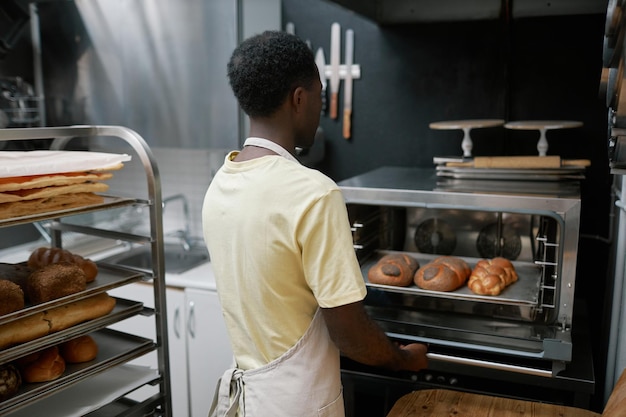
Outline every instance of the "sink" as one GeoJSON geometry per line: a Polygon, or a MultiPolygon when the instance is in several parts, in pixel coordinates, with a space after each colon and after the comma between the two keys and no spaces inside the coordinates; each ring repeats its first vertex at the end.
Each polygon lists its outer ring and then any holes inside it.
{"type": "MultiPolygon", "coordinates": [[[[164,251],[165,273],[180,274],[204,263],[209,261],[209,255],[207,249],[203,247],[194,247],[187,250],[181,245],[171,244],[165,244],[164,251]]],[[[145,270],[152,270],[152,259],[151,248],[148,246],[139,246],[128,251],[103,259],[103,262],[145,270]]]]}

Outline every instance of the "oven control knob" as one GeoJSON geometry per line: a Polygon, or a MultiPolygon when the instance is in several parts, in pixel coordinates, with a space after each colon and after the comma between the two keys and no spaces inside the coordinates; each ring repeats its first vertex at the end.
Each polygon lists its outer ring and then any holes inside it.
{"type": "Polygon", "coordinates": [[[458,383],[458,379],[454,377],[451,377],[449,380],[449,384],[452,385],[457,385],[458,383]]]}
{"type": "Polygon", "coordinates": [[[442,384],[446,383],[446,378],[443,376],[438,376],[436,379],[437,382],[442,384]]]}
{"type": "Polygon", "coordinates": [[[433,375],[428,373],[424,375],[424,380],[427,382],[429,382],[433,380],[433,375]]]}

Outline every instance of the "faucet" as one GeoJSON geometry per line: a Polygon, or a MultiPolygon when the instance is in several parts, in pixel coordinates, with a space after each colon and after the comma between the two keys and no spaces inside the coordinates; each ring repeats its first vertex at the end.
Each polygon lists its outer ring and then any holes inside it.
{"type": "Polygon", "coordinates": [[[165,211],[166,206],[170,203],[174,201],[180,200],[182,204],[185,223],[184,224],[184,229],[177,231],[176,235],[180,238],[182,246],[185,251],[189,251],[192,245],[190,235],[190,215],[188,202],[186,196],[182,194],[176,194],[163,199],[162,204],[163,211],[165,211]]]}

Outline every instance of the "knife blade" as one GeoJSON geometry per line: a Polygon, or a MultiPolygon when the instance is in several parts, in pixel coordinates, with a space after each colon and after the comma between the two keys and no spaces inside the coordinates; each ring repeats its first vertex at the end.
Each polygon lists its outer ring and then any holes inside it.
{"type": "Polygon", "coordinates": [[[352,102],[352,89],[353,85],[352,72],[353,55],[354,45],[354,33],[352,29],[346,30],[345,49],[345,61],[346,73],[344,81],[344,96],[343,133],[344,139],[349,139],[351,136],[351,124],[352,102]]]}
{"type": "Polygon", "coordinates": [[[340,79],[339,73],[340,57],[340,41],[341,34],[340,32],[341,28],[339,23],[336,22],[331,25],[331,64],[330,91],[331,95],[330,112],[330,117],[335,120],[337,117],[338,95],[340,79]]]}
{"type": "Polygon", "coordinates": [[[323,48],[319,47],[316,53],[315,60],[319,73],[322,86],[322,92],[321,90],[322,100],[322,113],[326,113],[327,101],[326,92],[327,84],[327,80],[325,72],[325,68],[326,66],[324,53],[323,48]]]}

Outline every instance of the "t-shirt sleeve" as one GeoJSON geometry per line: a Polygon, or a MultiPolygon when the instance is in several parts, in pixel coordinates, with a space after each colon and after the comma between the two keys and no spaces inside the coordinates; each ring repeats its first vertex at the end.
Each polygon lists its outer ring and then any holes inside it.
{"type": "Polygon", "coordinates": [[[333,189],[313,204],[307,212],[299,226],[299,244],[301,245],[305,278],[316,298],[320,307],[327,308],[337,307],[362,300],[366,294],[366,288],[357,258],[354,250],[347,210],[343,197],[339,189],[333,189]]]}

